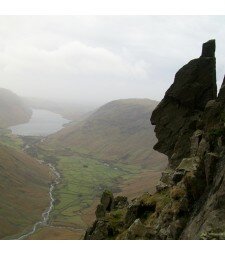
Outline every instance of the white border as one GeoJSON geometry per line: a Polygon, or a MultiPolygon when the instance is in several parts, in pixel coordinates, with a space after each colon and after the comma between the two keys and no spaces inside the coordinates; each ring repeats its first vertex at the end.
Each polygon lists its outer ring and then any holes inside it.
{"type": "Polygon", "coordinates": [[[219,254],[224,248],[224,241],[151,241],[153,240],[145,241],[135,241],[13,241],[15,242],[3,241],[1,243],[1,253],[5,255],[10,255],[14,254],[21,255],[44,255],[48,254],[53,255],[90,255],[139,255],[143,254],[156,255],[180,255],[205,254],[203,255],[212,254],[219,254]],[[2,248],[2,243],[4,247],[4,251],[2,248]]]}
{"type": "MultiPolygon", "coordinates": [[[[192,0],[187,1],[181,0],[112,0],[84,0],[80,1],[72,0],[8,0],[4,1],[0,1],[0,15],[225,15],[225,3],[221,0],[200,0],[202,1],[192,0]]],[[[1,253],[5,255],[11,254],[24,255],[29,254],[36,255],[42,255],[46,254],[57,255],[57,254],[64,255],[76,254],[80,255],[87,254],[121,255],[158,254],[172,255],[180,254],[184,255],[197,254],[212,254],[221,253],[224,249],[224,241],[132,241],[44,241],[1,241],[1,253]]]]}
{"type": "Polygon", "coordinates": [[[209,15],[225,15],[225,4],[223,0],[182,0],[78,0],[8,0],[4,1],[0,0],[0,15],[209,15]]]}

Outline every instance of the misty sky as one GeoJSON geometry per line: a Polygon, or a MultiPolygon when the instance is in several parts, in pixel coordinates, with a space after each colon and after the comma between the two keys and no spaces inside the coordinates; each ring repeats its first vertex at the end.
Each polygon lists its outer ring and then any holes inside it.
{"type": "Polygon", "coordinates": [[[36,97],[54,100],[56,99],[86,103],[103,103],[120,98],[147,98],[159,100],[163,97],[165,92],[172,83],[176,71],[190,60],[200,55],[202,43],[214,37],[217,41],[217,76],[218,86],[220,86],[225,70],[225,16],[86,16],[0,16],[0,87],[5,87],[23,96],[36,97]]]}

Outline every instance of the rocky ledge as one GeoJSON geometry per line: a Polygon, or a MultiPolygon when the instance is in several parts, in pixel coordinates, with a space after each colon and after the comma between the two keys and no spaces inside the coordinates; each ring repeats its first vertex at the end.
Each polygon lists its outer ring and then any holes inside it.
{"type": "Polygon", "coordinates": [[[211,40],[203,44],[202,53],[200,57],[191,61],[179,70],[175,76],[174,82],[167,91],[163,99],[152,114],[151,121],[155,126],[155,131],[158,141],[154,148],[168,156],[169,163],[162,175],[160,182],[156,187],[156,194],[146,193],[128,203],[126,196],[114,198],[112,193],[108,191],[104,192],[96,211],[96,220],[91,228],[86,231],[85,239],[225,239],[225,233],[225,117],[225,81],[223,84],[217,97],[216,77],[215,40],[211,40]]]}

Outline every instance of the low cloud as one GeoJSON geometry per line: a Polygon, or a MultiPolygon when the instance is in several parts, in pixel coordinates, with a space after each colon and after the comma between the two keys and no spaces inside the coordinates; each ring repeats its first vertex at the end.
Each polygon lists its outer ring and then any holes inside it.
{"type": "Polygon", "coordinates": [[[17,16],[1,16],[0,21],[0,86],[10,89],[23,96],[41,97],[51,99],[62,99],[83,102],[106,102],[117,98],[144,97],[160,100],[172,82],[175,72],[189,60],[200,55],[202,42],[212,38],[217,39],[217,48],[218,84],[220,83],[225,72],[225,47],[223,43],[225,38],[222,32],[225,25],[224,17],[204,16],[195,17],[189,16],[184,17],[160,16],[61,16],[34,16],[17,16]]]}

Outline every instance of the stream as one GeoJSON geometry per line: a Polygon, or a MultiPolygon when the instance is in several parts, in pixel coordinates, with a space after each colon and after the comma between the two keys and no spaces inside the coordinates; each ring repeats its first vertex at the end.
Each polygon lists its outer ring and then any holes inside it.
{"type": "MultiPolygon", "coordinates": [[[[54,113],[50,111],[39,109],[32,109],[32,115],[29,122],[22,124],[10,127],[13,134],[20,135],[22,138],[28,136],[43,137],[40,141],[41,143],[45,141],[46,136],[56,132],[63,128],[63,125],[71,121],[64,118],[59,114],[54,113]]],[[[55,177],[49,188],[49,193],[50,201],[49,205],[41,215],[41,219],[32,226],[31,230],[27,231],[27,233],[23,233],[18,239],[25,239],[35,233],[40,227],[47,226],[48,224],[50,214],[53,209],[54,205],[55,198],[53,196],[53,192],[55,187],[59,184],[61,175],[53,165],[42,160],[36,159],[39,163],[39,164],[43,164],[49,166],[52,172],[55,177]]],[[[29,144],[29,140],[24,142],[24,148],[22,149],[24,152],[29,154],[28,150],[34,145],[29,144]]]]}
{"type": "MultiPolygon", "coordinates": [[[[49,192],[50,202],[49,206],[46,209],[42,214],[42,216],[41,220],[35,223],[32,228],[29,232],[22,235],[17,239],[22,240],[26,238],[35,233],[38,228],[41,227],[46,226],[48,223],[50,212],[52,211],[54,204],[55,199],[54,199],[53,195],[53,191],[56,185],[58,185],[60,181],[60,174],[52,164],[49,163],[45,165],[47,165],[49,166],[52,172],[55,176],[56,177],[52,184],[50,186],[49,192]]],[[[41,164],[45,164],[45,162],[41,160],[36,160],[41,164]]]]}

